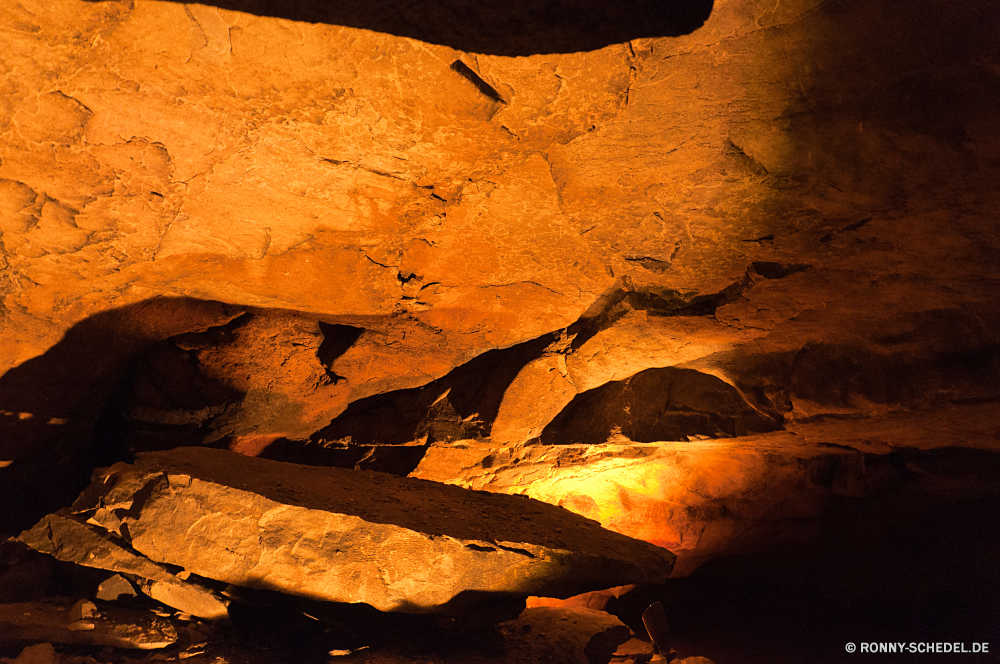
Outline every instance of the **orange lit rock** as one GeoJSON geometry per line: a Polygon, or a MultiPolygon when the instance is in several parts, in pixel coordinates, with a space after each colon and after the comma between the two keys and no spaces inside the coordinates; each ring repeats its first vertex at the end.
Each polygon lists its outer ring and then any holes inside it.
{"type": "Polygon", "coordinates": [[[665,580],[674,561],[671,552],[601,529],[596,523],[542,503],[376,473],[293,465],[203,448],[180,448],[170,452],[143,454],[136,465],[117,464],[79,498],[73,510],[86,513],[91,521],[126,539],[134,549],[157,562],[182,566],[190,572],[221,581],[331,601],[367,603],[382,611],[462,613],[492,596],[567,596],[606,585],[609,579],[621,583],[665,580]]]}
{"type": "MultiPolygon", "coordinates": [[[[671,549],[679,556],[675,574],[685,575],[706,559],[738,548],[750,529],[780,530],[782,519],[819,519],[828,505],[832,490],[815,482],[812,476],[832,457],[848,459],[859,455],[846,451],[820,451],[810,446],[794,445],[794,439],[787,436],[779,440],[722,440],[641,444],[623,442],[589,446],[531,446],[520,448],[480,448],[477,462],[451,460],[448,445],[433,446],[412,476],[453,483],[471,488],[521,494],[558,505],[600,522],[606,528],[671,549]]],[[[471,456],[471,449],[457,450],[462,457],[471,456]]],[[[469,445],[461,442],[452,445],[457,448],[469,445]]]]}
{"type": "Polygon", "coordinates": [[[409,316],[461,342],[467,355],[533,338],[574,322],[618,278],[629,278],[642,290],[692,299],[721,292],[744,277],[749,264],[786,266],[768,272],[766,284],[726,304],[719,318],[739,329],[768,331],[806,310],[837,321],[828,305],[867,287],[868,313],[884,321],[908,309],[987,305],[970,275],[990,280],[989,196],[967,201],[966,191],[991,191],[992,87],[974,96],[989,39],[978,7],[951,13],[929,5],[891,14],[896,28],[886,31],[879,3],[837,11],[810,0],[763,8],[735,0],[719,1],[666,36],[617,30],[620,42],[579,39],[580,52],[548,50],[574,32],[561,20],[558,40],[530,44],[530,31],[519,35],[516,59],[500,37],[486,41],[494,51],[463,52],[459,37],[477,30],[405,30],[393,16],[359,29],[346,8],[292,20],[234,10],[239,4],[23,2],[3,8],[4,42],[1,170],[5,324],[20,333],[2,338],[3,367],[13,367],[51,347],[68,328],[88,316],[164,294],[311,312],[333,321],[350,316],[409,316]],[[787,266],[811,266],[822,284],[803,285],[787,266]]]}
{"type": "Polygon", "coordinates": [[[865,421],[802,425],[793,434],[784,432],[728,439],[677,441],[637,444],[621,437],[599,445],[558,445],[496,446],[487,442],[465,441],[433,444],[412,476],[476,489],[524,495],[566,508],[601,523],[606,528],[671,549],[679,556],[673,575],[684,576],[709,558],[778,543],[800,541],[812,537],[841,498],[863,498],[892,491],[909,472],[936,475],[934,456],[951,448],[975,447],[996,451],[1000,443],[990,422],[997,412],[995,406],[977,406],[936,413],[895,416],[875,424],[865,421]]]}
{"type": "Polygon", "coordinates": [[[14,532],[67,503],[93,469],[138,451],[209,442],[241,452],[331,463],[331,450],[354,466],[396,445],[407,447],[383,467],[405,468],[432,442],[482,438],[498,464],[444,460],[434,449],[420,472],[462,483],[494,472],[498,490],[537,491],[651,540],[675,543],[693,560],[759,537],[753,526],[811,510],[840,491],[863,495],[871,479],[857,461],[936,436],[957,446],[996,449],[989,410],[966,411],[982,422],[944,424],[926,413],[997,400],[998,152],[1000,92],[991,7],[984,4],[788,1],[716,0],[678,28],[651,31],[640,11],[593,22],[602,39],[579,37],[580,16],[558,17],[548,33],[491,21],[485,34],[461,12],[436,25],[425,14],[289,3],[270,13],[259,3],[21,1],[0,8],[0,502],[19,508],[0,514],[0,530],[14,532]],[[567,469],[605,464],[609,484],[599,494],[556,486],[556,463],[567,469]],[[843,483],[826,486],[801,468],[844,462],[843,483]],[[639,477],[668,477],[666,494],[655,483],[611,491],[632,463],[639,477]],[[719,435],[760,434],[779,427],[791,432],[726,442],[719,435]],[[596,446],[619,433],[648,443],[596,446]],[[534,439],[586,447],[521,448],[534,439]],[[632,20],[643,29],[605,28],[632,20]],[[895,426],[910,409],[922,415],[895,426]]]}
{"type": "Polygon", "coordinates": [[[556,661],[577,664],[595,664],[609,661],[617,648],[631,638],[631,630],[617,618],[606,613],[582,608],[561,608],[540,607],[526,609],[517,619],[501,624],[500,628],[506,643],[506,662],[542,662],[551,661],[555,652],[556,661]]]}
{"type": "Polygon", "coordinates": [[[83,566],[125,573],[137,577],[139,587],[150,597],[182,612],[212,620],[228,618],[227,600],[199,584],[182,580],[165,567],[129,550],[124,542],[117,542],[106,534],[95,530],[69,516],[48,515],[32,529],[21,534],[19,540],[36,550],[61,560],[83,566]]]}

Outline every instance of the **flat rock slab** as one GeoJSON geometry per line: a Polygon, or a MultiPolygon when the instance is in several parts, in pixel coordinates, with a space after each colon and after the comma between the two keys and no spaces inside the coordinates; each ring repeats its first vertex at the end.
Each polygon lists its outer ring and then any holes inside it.
{"type": "Polygon", "coordinates": [[[82,523],[66,515],[54,514],[46,516],[32,528],[18,536],[21,541],[39,552],[48,554],[60,560],[84,566],[129,574],[137,578],[139,587],[152,598],[185,613],[212,620],[228,618],[227,601],[212,591],[197,584],[180,579],[164,567],[132,551],[105,532],[82,523]]]}
{"type": "Polygon", "coordinates": [[[595,522],[560,508],[524,497],[495,494],[377,472],[295,465],[205,448],[181,448],[140,455],[135,465],[117,464],[106,471],[76,502],[74,511],[130,542],[132,548],[156,562],[178,565],[195,574],[233,584],[346,603],[366,603],[382,611],[460,614],[499,597],[537,595],[565,597],[618,584],[666,581],[675,558],[668,550],[603,529],[595,522]]]}

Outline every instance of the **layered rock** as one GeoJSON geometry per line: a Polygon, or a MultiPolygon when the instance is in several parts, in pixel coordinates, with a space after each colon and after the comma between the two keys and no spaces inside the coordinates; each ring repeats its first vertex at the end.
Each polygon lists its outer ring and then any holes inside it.
{"type": "MultiPolygon", "coordinates": [[[[32,511],[28,523],[60,506],[61,496],[38,496],[34,488],[44,476],[75,493],[96,461],[90,457],[95,422],[113,394],[148,448],[217,439],[252,455],[279,439],[305,439],[364,398],[428,384],[479,355],[554,335],[545,352],[521,365],[494,418],[493,438],[511,444],[536,437],[581,394],[654,368],[694,369],[732,385],[755,410],[777,421],[886,412],[902,402],[996,397],[996,237],[997,64],[988,8],[917,2],[905,6],[793,0],[775,5],[746,0],[683,3],[696,19],[660,22],[646,13],[590,22],[594,31],[623,37],[619,42],[581,37],[582,16],[607,16],[607,9],[584,2],[577,12],[542,12],[483,27],[479,8],[449,13],[440,23],[417,11],[390,18],[356,6],[321,9],[307,2],[276,15],[260,5],[23,0],[0,9],[5,49],[0,64],[0,220],[4,334],[0,339],[1,498],[32,511]],[[216,392],[179,398],[167,385],[193,367],[216,392]],[[203,336],[251,314],[224,344],[203,336]],[[326,354],[322,321],[347,348],[326,354]],[[631,312],[606,305],[627,300],[631,312]]],[[[485,435],[464,398],[452,394],[429,435],[485,435]]]]}
{"type": "Polygon", "coordinates": [[[203,2],[20,0],[0,5],[0,499],[2,534],[17,532],[71,501],[94,469],[143,451],[209,443],[247,454],[407,472],[434,443],[421,472],[462,483],[493,476],[497,490],[534,491],[657,541],[678,542],[692,559],[784,534],[798,514],[811,524],[829,501],[848,500],[935,472],[959,456],[990,476],[996,412],[983,406],[956,420],[926,414],[1000,399],[997,194],[1000,80],[993,7],[986,3],[725,0],[635,4],[625,13],[598,2],[542,3],[528,11],[449,0],[422,7],[374,2],[203,2]],[[684,490],[630,486],[626,473],[692,484],[684,490]],[[591,471],[601,490],[555,488],[561,472],[582,483],[591,471]]]}
{"type": "Polygon", "coordinates": [[[520,497],[508,497],[376,473],[293,465],[203,448],[181,448],[171,452],[142,454],[136,465],[118,464],[107,471],[75,504],[73,510],[88,515],[90,521],[125,539],[133,549],[156,562],[178,565],[195,574],[233,584],[268,589],[337,602],[363,602],[384,611],[461,613],[494,597],[538,595],[567,596],[619,582],[662,581],[669,575],[674,555],[663,549],[601,529],[597,524],[559,508],[520,497]]]}
{"type": "Polygon", "coordinates": [[[123,542],[117,542],[102,531],[97,531],[68,516],[48,515],[33,528],[21,534],[19,540],[36,550],[61,560],[79,565],[128,574],[136,578],[140,588],[150,597],[187,614],[212,620],[228,618],[227,600],[201,585],[181,579],[163,566],[129,550],[123,542]]]}
{"type": "Polygon", "coordinates": [[[726,439],[634,443],[621,436],[603,445],[499,446],[486,442],[466,441],[433,444],[412,476],[477,489],[524,495],[563,507],[600,522],[606,528],[671,549],[679,556],[674,576],[688,574],[708,558],[815,538],[823,523],[845,499],[870,498],[905,486],[908,476],[949,477],[951,463],[975,476],[978,464],[990,469],[1000,450],[1000,440],[992,423],[998,411],[995,405],[957,407],[948,411],[902,414],[874,422],[863,420],[799,425],[794,431],[726,439]]]}

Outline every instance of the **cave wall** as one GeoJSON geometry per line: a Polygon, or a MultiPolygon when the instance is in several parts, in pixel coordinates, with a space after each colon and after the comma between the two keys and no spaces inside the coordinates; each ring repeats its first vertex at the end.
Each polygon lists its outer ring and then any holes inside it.
{"type": "MultiPolygon", "coordinates": [[[[519,11],[490,15],[452,1],[383,17],[372,7],[286,3],[282,11],[240,2],[21,0],[0,6],[0,261],[3,331],[0,337],[0,489],[26,512],[0,527],[10,531],[74,495],[94,467],[134,451],[195,443],[322,464],[342,460],[409,473],[430,444],[470,438],[492,446],[598,444],[609,434],[647,442],[784,430],[807,441],[808,452],[780,437],[738,454],[754,469],[775,444],[809,460],[823,444],[888,454],[898,447],[996,446],[998,282],[997,199],[1000,73],[996,10],[988,3],[717,0],[677,4],[673,14],[643,3],[611,17],[585,3],[563,3],[548,14],[519,11]],[[706,426],[657,426],[671,408],[706,426]],[[952,433],[915,446],[910,439],[929,425],[952,433]],[[966,413],[983,426],[953,427],[966,413]]],[[[736,471],[721,461],[712,478],[736,471]]],[[[711,500],[742,501],[740,491],[711,500]]]]}

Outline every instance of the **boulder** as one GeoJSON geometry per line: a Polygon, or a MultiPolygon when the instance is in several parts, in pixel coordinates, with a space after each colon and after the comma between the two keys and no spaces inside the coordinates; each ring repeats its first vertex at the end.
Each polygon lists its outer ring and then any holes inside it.
{"type": "MultiPolygon", "coordinates": [[[[675,560],[670,551],[602,529],[597,523],[563,509],[521,496],[506,496],[374,472],[296,465],[204,448],[182,448],[140,455],[135,465],[116,464],[83,493],[73,509],[91,522],[128,541],[131,548],[157,563],[177,565],[194,574],[232,584],[345,603],[363,602],[384,611],[463,614],[478,605],[501,598],[534,595],[564,597],[617,584],[665,581],[675,560]]],[[[44,532],[42,524],[31,532],[44,532]]]]}
{"type": "Polygon", "coordinates": [[[631,638],[631,630],[614,616],[600,611],[578,608],[539,607],[527,609],[515,620],[505,623],[500,627],[506,642],[506,661],[528,663],[557,662],[569,664],[607,664],[618,647],[631,638]]]}
{"type": "Polygon", "coordinates": [[[24,648],[12,664],[60,664],[61,660],[55,650],[51,643],[39,643],[24,648]]]}
{"type": "Polygon", "coordinates": [[[104,581],[98,587],[95,596],[98,599],[105,601],[118,601],[123,598],[127,599],[136,597],[136,593],[134,587],[126,578],[119,574],[115,574],[104,581]]]}

